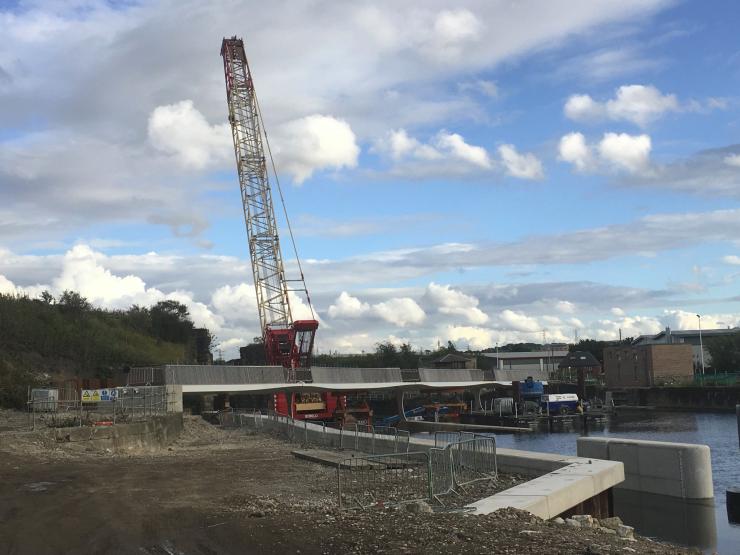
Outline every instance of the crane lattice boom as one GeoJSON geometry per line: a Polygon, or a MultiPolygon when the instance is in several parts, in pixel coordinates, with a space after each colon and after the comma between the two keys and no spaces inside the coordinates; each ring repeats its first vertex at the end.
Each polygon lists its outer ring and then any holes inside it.
{"type": "Polygon", "coordinates": [[[281,364],[288,368],[309,367],[314,337],[318,324],[316,320],[293,321],[288,295],[288,288],[285,276],[264,148],[260,114],[254,87],[242,40],[234,37],[222,40],[221,54],[223,58],[229,115],[246,226],[260,321],[268,362],[272,364],[281,364]]]}

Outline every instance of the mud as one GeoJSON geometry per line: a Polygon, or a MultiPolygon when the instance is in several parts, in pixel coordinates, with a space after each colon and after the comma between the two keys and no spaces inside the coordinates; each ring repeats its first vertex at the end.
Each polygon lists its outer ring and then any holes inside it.
{"type": "Polygon", "coordinates": [[[271,438],[218,429],[196,418],[187,418],[183,435],[171,448],[158,454],[121,456],[105,453],[60,453],[35,447],[29,451],[0,447],[0,553],[21,554],[75,553],[221,554],[266,553],[538,553],[683,553],[681,549],[644,540],[630,541],[592,529],[578,529],[543,521],[521,511],[501,511],[486,517],[464,516],[459,513],[423,513],[397,509],[340,512],[336,507],[335,470],[291,457],[292,445],[271,438]]]}

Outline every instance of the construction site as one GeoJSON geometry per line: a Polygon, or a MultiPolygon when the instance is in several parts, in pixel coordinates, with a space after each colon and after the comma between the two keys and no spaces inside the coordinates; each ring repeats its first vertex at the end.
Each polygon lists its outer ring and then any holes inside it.
{"type": "Polygon", "coordinates": [[[501,436],[527,437],[541,427],[584,426],[606,417],[603,406],[584,407],[588,366],[571,363],[579,394],[544,389],[548,380],[497,379],[493,371],[474,368],[325,368],[312,364],[319,319],[294,319],[290,296],[300,292],[313,315],[311,300],[288,219],[287,238],[296,256],[299,276],[286,276],[275,209],[285,207],[242,39],[225,37],[221,45],[228,111],[253,279],[266,365],[171,364],[127,367],[123,382],[113,378],[92,383],[73,380],[59,386],[29,390],[27,411],[0,411],[0,550],[4,553],[145,553],[149,554],[232,553],[589,553],[690,553],[698,550],[644,537],[620,513],[615,500],[622,490],[692,501],[714,499],[709,449],[704,446],[634,440],[579,437],[577,456],[500,447],[501,436]]]}

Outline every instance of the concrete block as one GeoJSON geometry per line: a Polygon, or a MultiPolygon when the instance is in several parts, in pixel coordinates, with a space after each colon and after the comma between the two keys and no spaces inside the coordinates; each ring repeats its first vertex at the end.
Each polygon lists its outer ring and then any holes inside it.
{"type": "Polygon", "coordinates": [[[577,443],[577,453],[579,457],[609,460],[608,451],[608,442],[602,440],[602,438],[593,438],[587,437],[585,438],[578,438],[577,443]]]}
{"type": "Polygon", "coordinates": [[[617,462],[594,460],[589,459],[589,462],[580,462],[572,464],[552,472],[555,475],[564,475],[589,476],[593,479],[594,489],[599,492],[603,491],[622,483],[625,478],[624,465],[617,462]]]}
{"type": "Polygon", "coordinates": [[[687,499],[708,499],[713,497],[713,492],[710,449],[705,445],[625,439],[621,438],[578,438],[578,452],[580,456],[606,451],[605,458],[615,461],[621,461],[624,465],[625,480],[619,487],[624,489],[687,499]]]}

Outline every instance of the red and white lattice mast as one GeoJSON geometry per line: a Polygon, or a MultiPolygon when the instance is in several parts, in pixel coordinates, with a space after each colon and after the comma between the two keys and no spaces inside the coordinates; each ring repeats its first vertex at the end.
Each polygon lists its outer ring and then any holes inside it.
{"type": "MultiPolygon", "coordinates": [[[[264,145],[270,151],[242,39],[223,39],[221,53],[223,58],[229,115],[235,153],[261,327],[268,364],[280,365],[291,370],[290,376],[294,381],[296,368],[310,368],[315,334],[318,327],[317,319],[293,321],[288,293],[292,290],[304,292],[311,307],[302,269],[298,280],[290,280],[301,284],[296,288],[289,288],[285,275],[266,159],[264,145]]],[[[274,168],[271,153],[268,162],[274,168]]]]}

